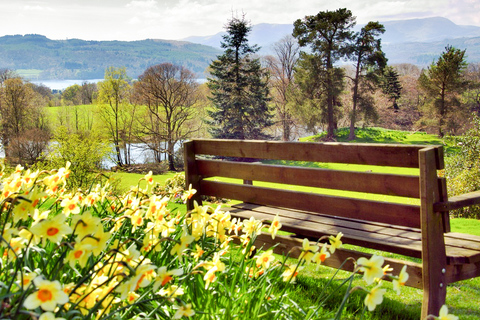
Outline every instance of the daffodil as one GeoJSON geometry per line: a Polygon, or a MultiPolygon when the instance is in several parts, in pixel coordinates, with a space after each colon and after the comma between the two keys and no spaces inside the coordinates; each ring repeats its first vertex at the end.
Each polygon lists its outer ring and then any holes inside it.
{"type": "Polygon", "coordinates": [[[439,313],[439,317],[436,319],[441,320],[457,320],[460,319],[456,316],[448,313],[448,307],[445,305],[443,305],[440,310],[439,313]]]}
{"type": "Polygon", "coordinates": [[[179,319],[183,317],[183,316],[188,317],[190,317],[194,315],[195,313],[193,309],[191,304],[185,304],[187,305],[178,306],[174,306],[175,309],[177,309],[176,313],[174,314],[173,319],[179,319]]]}
{"type": "Polygon", "coordinates": [[[34,272],[21,273],[23,272],[18,272],[17,277],[19,287],[23,288],[23,290],[26,290],[28,286],[32,283],[35,278],[39,276],[39,271],[32,271],[34,272]]]}
{"type": "Polygon", "coordinates": [[[163,266],[157,269],[157,274],[153,287],[153,291],[157,291],[160,286],[163,287],[167,284],[172,280],[173,280],[173,276],[179,276],[183,274],[183,270],[181,269],[177,269],[167,270],[167,267],[163,266]]]}
{"type": "Polygon", "coordinates": [[[153,184],[154,180],[153,179],[153,175],[152,171],[149,171],[144,177],[144,178],[147,182],[149,184],[153,184]]]}
{"type": "Polygon", "coordinates": [[[195,189],[192,189],[192,184],[189,184],[189,186],[188,190],[185,191],[182,196],[181,199],[185,202],[190,199],[191,199],[193,195],[197,192],[195,189]]]}
{"type": "Polygon", "coordinates": [[[271,261],[272,263],[275,259],[275,257],[273,255],[273,250],[263,252],[260,256],[257,257],[256,263],[257,267],[261,266],[266,269],[267,269],[270,267],[271,261]]]}
{"type": "Polygon", "coordinates": [[[282,273],[283,281],[286,282],[291,281],[291,283],[295,283],[296,278],[300,270],[301,271],[303,268],[303,266],[299,266],[296,264],[288,266],[287,266],[286,270],[282,273]]]}
{"type": "Polygon", "coordinates": [[[195,250],[192,250],[191,255],[194,257],[195,261],[198,261],[199,259],[205,252],[197,243],[195,246],[195,250]]]}
{"type": "Polygon", "coordinates": [[[384,274],[382,266],[384,262],[384,257],[380,256],[373,255],[369,260],[363,257],[359,258],[357,261],[359,268],[359,270],[365,272],[363,277],[367,284],[372,284],[376,278],[382,278],[384,274]]]}
{"type": "Polygon", "coordinates": [[[259,235],[261,234],[261,230],[263,226],[262,222],[258,220],[256,220],[252,215],[249,220],[245,219],[243,222],[243,227],[242,231],[246,234],[252,236],[250,235],[256,234],[254,235],[259,235]]]}
{"type": "Polygon", "coordinates": [[[92,253],[93,248],[94,249],[92,245],[87,243],[81,242],[77,242],[75,245],[73,250],[69,252],[69,253],[66,258],[66,260],[70,265],[74,269],[75,265],[77,261],[81,267],[85,267],[86,263],[87,263],[88,259],[92,253]]]}
{"type": "Polygon", "coordinates": [[[328,258],[330,257],[330,253],[327,250],[327,245],[325,242],[324,244],[320,250],[320,251],[315,253],[312,258],[312,262],[317,264],[317,268],[318,270],[318,266],[322,263],[328,258]]]}
{"type": "Polygon", "coordinates": [[[172,285],[165,288],[162,288],[156,293],[162,296],[172,297],[176,297],[184,294],[184,290],[183,288],[176,285],[172,285]]]}
{"type": "Polygon", "coordinates": [[[409,277],[409,275],[406,271],[407,266],[405,264],[399,274],[398,279],[396,279],[392,280],[393,288],[397,293],[398,294],[400,294],[400,287],[405,285],[405,284],[409,277]]]}
{"type": "Polygon", "coordinates": [[[365,298],[365,304],[367,307],[369,311],[373,311],[376,307],[378,305],[382,303],[383,299],[383,295],[385,294],[386,290],[381,288],[381,284],[379,284],[368,292],[365,298]]]}
{"type": "Polygon", "coordinates": [[[176,255],[181,256],[183,252],[188,246],[191,243],[195,240],[195,237],[189,234],[188,233],[186,229],[184,229],[184,230],[181,237],[180,238],[180,243],[175,244],[173,248],[171,249],[170,254],[172,255],[176,255]]]}
{"type": "Polygon", "coordinates": [[[39,320],[65,320],[65,318],[60,317],[56,317],[54,313],[50,312],[44,312],[46,313],[42,313],[38,319],[39,320]]]}
{"type": "Polygon", "coordinates": [[[340,239],[342,238],[343,234],[342,232],[339,232],[336,237],[331,236],[329,237],[330,245],[330,250],[331,254],[334,254],[335,250],[341,247],[342,246],[342,242],[340,239]]]}
{"type": "Polygon", "coordinates": [[[72,229],[70,227],[66,222],[66,216],[61,213],[49,219],[44,220],[32,226],[30,230],[35,236],[42,237],[42,239],[47,239],[53,243],[58,243],[62,241],[63,237],[67,235],[72,233],[72,229]]]}
{"type": "Polygon", "coordinates": [[[271,224],[268,230],[270,233],[272,237],[272,239],[275,239],[275,237],[279,229],[280,230],[282,226],[282,225],[279,220],[278,214],[277,214],[271,224]]]}
{"type": "Polygon", "coordinates": [[[90,234],[94,234],[100,224],[101,226],[101,219],[92,215],[91,212],[85,212],[81,215],[77,215],[73,216],[71,224],[74,228],[74,231],[77,236],[77,241],[81,241],[85,236],[90,234]]]}
{"type": "Polygon", "coordinates": [[[314,255],[319,249],[320,248],[316,245],[310,245],[310,241],[306,238],[305,238],[302,243],[302,252],[300,256],[299,255],[299,260],[302,259],[303,259],[307,262],[311,262],[312,259],[314,255]]]}
{"type": "Polygon", "coordinates": [[[40,277],[36,277],[33,281],[37,290],[26,298],[24,302],[24,307],[31,310],[36,308],[40,306],[43,310],[48,311],[54,311],[57,305],[63,305],[69,301],[68,295],[63,292],[61,285],[59,281],[49,281],[44,279],[40,277]]]}
{"type": "Polygon", "coordinates": [[[76,214],[80,213],[80,204],[81,206],[80,200],[78,196],[75,196],[71,198],[69,197],[65,197],[60,204],[63,208],[63,212],[67,217],[71,214],[76,214]]]}

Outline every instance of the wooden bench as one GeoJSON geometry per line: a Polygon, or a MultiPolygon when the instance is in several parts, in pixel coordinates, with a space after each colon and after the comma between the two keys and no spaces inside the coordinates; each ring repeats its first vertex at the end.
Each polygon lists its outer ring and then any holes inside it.
{"type": "MultiPolygon", "coordinates": [[[[284,253],[296,246],[301,246],[301,240],[306,237],[314,241],[325,235],[335,235],[339,232],[343,233],[342,241],[345,243],[421,259],[421,264],[395,259],[384,259],[398,273],[406,263],[410,277],[405,285],[423,289],[422,320],[429,314],[437,315],[446,298],[446,287],[449,283],[480,276],[480,237],[450,232],[449,210],[480,203],[480,192],[473,193],[448,199],[445,178],[438,175],[444,169],[443,146],[329,143],[274,142],[268,141],[216,140],[193,140],[185,143],[186,185],[191,184],[197,192],[187,205],[191,209],[195,200],[200,204],[202,195],[238,200],[243,203],[233,206],[230,211],[233,216],[271,221],[278,213],[284,230],[291,232],[296,236],[277,236],[273,241],[269,234],[259,238],[260,244],[272,245],[278,243],[277,252],[284,253]],[[266,164],[264,160],[280,160],[377,166],[378,170],[356,166],[356,171],[334,170],[326,168],[266,164]],[[312,192],[290,191],[288,185],[312,187],[312,192]],[[220,182],[212,177],[224,177],[240,179],[240,183],[220,182]],[[398,174],[399,168],[412,168],[413,174],[398,174]],[[353,195],[335,196],[335,190],[350,191],[353,195]],[[278,184],[279,188],[261,186],[261,181],[278,184]],[[406,197],[407,201],[392,201],[389,196],[406,197]],[[320,193],[328,188],[330,195],[320,193]],[[372,194],[384,201],[373,200],[372,194]],[[251,162],[238,161],[240,157],[251,162]]],[[[358,258],[372,255],[352,250],[338,250],[324,264],[337,268],[348,257],[358,258]]],[[[353,270],[353,265],[346,264],[344,268],[353,270]]]]}

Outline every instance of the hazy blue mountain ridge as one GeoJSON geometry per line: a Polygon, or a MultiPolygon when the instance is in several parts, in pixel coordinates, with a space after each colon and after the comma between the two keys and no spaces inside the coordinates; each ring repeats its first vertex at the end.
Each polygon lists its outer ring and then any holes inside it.
{"type": "Polygon", "coordinates": [[[131,77],[136,78],[151,65],[167,62],[178,64],[184,66],[203,77],[203,73],[210,63],[221,51],[212,47],[181,41],[154,40],[150,39],[138,41],[88,41],[76,39],[62,40],[52,40],[40,35],[15,35],[0,37],[0,68],[19,69],[32,69],[43,70],[38,78],[45,79],[86,79],[103,78],[105,69],[111,66],[119,67],[124,66],[131,77]]]}

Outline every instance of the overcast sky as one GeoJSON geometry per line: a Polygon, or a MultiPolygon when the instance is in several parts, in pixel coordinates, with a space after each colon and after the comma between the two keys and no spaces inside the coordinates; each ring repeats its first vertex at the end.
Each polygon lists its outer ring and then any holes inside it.
{"type": "Polygon", "coordinates": [[[140,40],[149,38],[162,39],[180,39],[190,36],[199,36],[212,35],[223,30],[223,26],[232,15],[245,13],[247,18],[252,24],[267,23],[290,24],[297,19],[323,11],[344,7],[350,9],[359,23],[365,23],[371,20],[381,21],[439,16],[448,18],[457,24],[480,26],[480,0],[338,0],[334,1],[330,0],[0,0],[0,36],[6,35],[35,33],[44,35],[52,39],[77,38],[87,40],[140,40]]]}

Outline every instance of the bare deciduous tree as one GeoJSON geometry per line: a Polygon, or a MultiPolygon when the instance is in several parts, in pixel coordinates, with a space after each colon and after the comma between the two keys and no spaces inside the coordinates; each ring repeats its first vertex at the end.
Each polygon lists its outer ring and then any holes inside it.
{"type": "Polygon", "coordinates": [[[197,101],[197,84],[195,75],[190,71],[180,66],[168,63],[164,63],[150,67],[139,77],[139,81],[135,85],[135,89],[136,95],[140,102],[146,105],[147,111],[144,117],[140,117],[140,122],[141,131],[137,138],[147,144],[150,149],[155,153],[156,160],[160,162],[160,153],[166,153],[168,158],[169,170],[175,170],[174,157],[174,148],[176,143],[186,138],[199,128],[187,125],[194,115],[195,111],[195,104],[197,101]],[[165,142],[166,146],[162,146],[165,142]]]}

